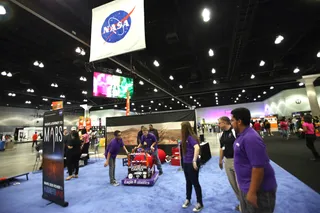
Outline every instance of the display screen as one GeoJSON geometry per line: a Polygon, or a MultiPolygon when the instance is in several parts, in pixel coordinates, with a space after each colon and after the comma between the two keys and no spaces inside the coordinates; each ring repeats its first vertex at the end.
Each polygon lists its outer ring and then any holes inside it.
{"type": "Polygon", "coordinates": [[[96,97],[117,98],[124,98],[124,100],[127,96],[127,91],[129,91],[130,98],[131,97],[132,97],[134,89],[133,88],[133,79],[131,78],[109,74],[104,73],[94,72],[93,81],[93,96],[96,97]]]}

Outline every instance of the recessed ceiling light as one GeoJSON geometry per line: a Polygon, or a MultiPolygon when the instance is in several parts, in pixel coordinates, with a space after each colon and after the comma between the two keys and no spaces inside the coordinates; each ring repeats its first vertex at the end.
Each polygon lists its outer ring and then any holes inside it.
{"type": "Polygon", "coordinates": [[[12,77],[12,73],[10,72],[8,72],[7,75],[7,77],[12,77]]]}
{"type": "Polygon", "coordinates": [[[195,102],[197,102],[195,98],[194,101],[195,102]]]}
{"type": "Polygon", "coordinates": [[[157,108],[155,108],[155,111],[157,111],[157,108]]]}
{"type": "Polygon", "coordinates": [[[236,98],[236,100],[239,100],[239,98],[236,98]]]}
{"type": "Polygon", "coordinates": [[[39,65],[40,68],[44,68],[44,64],[41,62],[39,65]]]}
{"type": "Polygon", "coordinates": [[[161,106],[161,103],[157,104],[160,106],[161,106]]]}
{"type": "Polygon", "coordinates": [[[301,71],[300,70],[298,67],[294,69],[293,73],[297,73],[301,71]]]}
{"type": "Polygon", "coordinates": [[[41,99],[44,101],[48,101],[48,99],[46,98],[41,99]]]}
{"type": "Polygon", "coordinates": [[[215,99],[218,99],[218,97],[215,97],[215,99]]]}
{"type": "Polygon", "coordinates": [[[245,90],[243,88],[242,93],[245,93],[245,90]]]}
{"type": "Polygon", "coordinates": [[[80,54],[83,56],[86,55],[86,52],[83,50],[82,49],[80,54]]]}
{"type": "Polygon", "coordinates": [[[265,61],[261,60],[259,66],[264,66],[265,65],[265,61]]]}
{"type": "Polygon", "coordinates": [[[132,109],[135,111],[136,111],[136,108],[132,109]]]}
{"type": "Polygon", "coordinates": [[[178,87],[181,89],[183,89],[183,86],[181,85],[178,87]]]}
{"type": "Polygon", "coordinates": [[[181,102],[177,101],[178,104],[181,102]]]}
{"type": "Polygon", "coordinates": [[[154,92],[158,92],[158,91],[155,87],[154,92]]]}
{"type": "Polygon", "coordinates": [[[81,52],[81,48],[79,47],[78,46],[75,50],[76,53],[80,54],[81,52]]]}
{"type": "Polygon", "coordinates": [[[151,99],[150,103],[154,103],[153,99],[152,101],[151,99]]]}
{"type": "Polygon", "coordinates": [[[170,99],[173,101],[174,101],[174,98],[170,99]]]}
{"type": "Polygon", "coordinates": [[[165,108],[167,108],[167,105],[165,105],[165,108]]]}
{"type": "Polygon", "coordinates": [[[141,110],[141,112],[144,112],[144,110],[141,110]]]}
{"type": "Polygon", "coordinates": [[[273,85],[272,87],[271,85],[270,90],[274,89],[273,85]]]}
{"type": "Polygon", "coordinates": [[[241,97],[241,94],[239,94],[238,97],[241,97]]]}
{"type": "Polygon", "coordinates": [[[260,98],[262,96],[258,95],[257,97],[260,98]]]}
{"type": "Polygon", "coordinates": [[[256,98],[253,100],[256,101],[256,98]]]}
{"type": "Polygon", "coordinates": [[[1,74],[2,76],[6,76],[7,75],[6,71],[2,71],[1,74]]]}
{"type": "Polygon", "coordinates": [[[201,104],[199,104],[199,107],[201,107],[201,104]]]}
{"type": "Polygon", "coordinates": [[[217,81],[215,80],[213,80],[213,84],[217,84],[217,81]]]}
{"type": "Polygon", "coordinates": [[[251,76],[251,79],[254,79],[255,77],[255,75],[253,73],[251,76]]]}
{"type": "Polygon", "coordinates": [[[275,44],[280,44],[284,39],[284,37],[280,35],[278,35],[275,40],[275,44]]]}
{"type": "Polygon", "coordinates": [[[39,66],[39,62],[37,61],[36,61],[32,64],[35,66],[39,66]]]}
{"type": "Polygon", "coordinates": [[[156,60],[154,60],[153,64],[155,65],[153,66],[159,67],[160,65],[158,61],[156,60]]]}
{"type": "Polygon", "coordinates": [[[210,19],[210,10],[206,8],[204,8],[201,15],[202,15],[203,20],[204,22],[208,22],[210,19]]]}
{"type": "Polygon", "coordinates": [[[181,105],[184,106],[183,102],[181,105]]]}
{"type": "Polygon", "coordinates": [[[194,97],[190,96],[190,100],[191,99],[194,97]]]}
{"type": "Polygon", "coordinates": [[[61,94],[63,95],[60,95],[60,98],[65,98],[65,95],[61,94]]]}
{"type": "Polygon", "coordinates": [[[305,84],[301,82],[300,81],[299,86],[303,86],[305,84]]]}
{"type": "Polygon", "coordinates": [[[141,79],[139,82],[140,85],[144,85],[144,83],[141,79]]]}
{"type": "Polygon", "coordinates": [[[317,54],[317,57],[320,58],[320,50],[317,54]]]}
{"type": "Polygon", "coordinates": [[[100,109],[103,109],[103,107],[100,107],[100,109]]]}
{"type": "Polygon", "coordinates": [[[122,70],[118,68],[116,69],[116,73],[122,74],[122,70]]]}
{"type": "Polygon", "coordinates": [[[210,57],[214,56],[214,51],[211,49],[209,49],[208,53],[210,57]]]}
{"type": "Polygon", "coordinates": [[[136,103],[131,103],[132,106],[136,105],[134,104],[136,103]]]}
{"type": "Polygon", "coordinates": [[[0,5],[0,15],[5,15],[6,14],[6,10],[4,6],[2,5],[0,5]]]}
{"type": "Polygon", "coordinates": [[[148,108],[151,109],[151,107],[148,108]]]}
{"type": "Polygon", "coordinates": [[[266,91],[264,91],[263,94],[266,94],[266,91]]]}
{"type": "Polygon", "coordinates": [[[141,105],[141,108],[144,108],[144,105],[141,105]]]}
{"type": "Polygon", "coordinates": [[[216,72],[216,71],[213,67],[212,69],[212,74],[215,74],[216,72]]]}
{"type": "Polygon", "coordinates": [[[87,99],[84,99],[83,102],[87,102],[87,99]]]}
{"type": "Polygon", "coordinates": [[[234,103],[237,103],[237,101],[234,101],[234,103]]]}
{"type": "Polygon", "coordinates": [[[218,93],[215,93],[215,96],[218,96],[218,93]]]}
{"type": "Polygon", "coordinates": [[[70,105],[71,103],[72,102],[68,102],[66,103],[70,105]]]}
{"type": "Polygon", "coordinates": [[[114,105],[115,108],[119,106],[115,105],[114,105]]]}
{"type": "Polygon", "coordinates": [[[169,77],[170,80],[174,80],[174,78],[171,74],[169,77]]]}
{"type": "Polygon", "coordinates": [[[169,108],[172,109],[172,107],[169,108]]]}

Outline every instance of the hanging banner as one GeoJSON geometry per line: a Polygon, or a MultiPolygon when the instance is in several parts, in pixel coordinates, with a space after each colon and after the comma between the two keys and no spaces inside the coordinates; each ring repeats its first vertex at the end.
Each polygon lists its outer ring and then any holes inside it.
{"type": "Polygon", "coordinates": [[[58,110],[63,108],[63,101],[54,101],[56,102],[52,102],[52,109],[54,110],[58,110]]]}
{"type": "Polygon", "coordinates": [[[43,124],[43,160],[42,164],[43,170],[43,193],[42,197],[45,199],[65,207],[69,205],[64,198],[64,150],[63,135],[64,117],[63,110],[57,110],[53,111],[44,113],[43,124]]]}
{"type": "Polygon", "coordinates": [[[89,131],[90,130],[92,126],[91,125],[91,118],[86,117],[88,118],[84,119],[86,120],[86,125],[85,127],[87,131],[88,133],[89,131]]]}
{"type": "Polygon", "coordinates": [[[79,119],[78,125],[78,129],[81,130],[84,128],[84,116],[80,116],[79,119]]]}
{"type": "Polygon", "coordinates": [[[126,96],[127,96],[126,99],[126,116],[129,116],[130,114],[130,94],[128,90],[126,96]]]}
{"type": "Polygon", "coordinates": [[[91,46],[90,53],[90,62],[138,50],[146,48],[145,35],[144,0],[117,0],[93,9],[92,12],[91,46]]]}

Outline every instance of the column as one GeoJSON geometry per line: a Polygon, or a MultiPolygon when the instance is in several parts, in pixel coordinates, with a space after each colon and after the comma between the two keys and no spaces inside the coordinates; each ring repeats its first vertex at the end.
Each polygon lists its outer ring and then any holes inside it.
{"type": "Polygon", "coordinates": [[[80,107],[81,107],[85,110],[84,114],[84,118],[91,117],[88,115],[90,115],[89,111],[91,107],[92,109],[92,106],[85,104],[84,105],[80,105],[80,107]]]}
{"type": "Polygon", "coordinates": [[[320,109],[319,104],[317,99],[317,95],[315,89],[314,84],[313,84],[315,80],[319,77],[320,77],[320,74],[317,74],[313,75],[302,76],[302,77],[303,78],[297,81],[304,83],[305,85],[307,95],[309,100],[310,106],[312,113],[313,116],[319,116],[320,114],[320,109]]]}

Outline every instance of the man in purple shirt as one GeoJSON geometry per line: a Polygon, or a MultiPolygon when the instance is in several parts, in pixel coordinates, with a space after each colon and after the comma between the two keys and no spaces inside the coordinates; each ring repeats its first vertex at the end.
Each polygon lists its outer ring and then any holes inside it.
{"type": "Polygon", "coordinates": [[[266,147],[262,139],[255,130],[250,127],[250,123],[251,115],[249,110],[245,108],[238,108],[231,112],[232,116],[231,123],[233,127],[238,135],[234,143],[234,165],[238,183],[240,190],[240,204],[242,213],[272,213],[275,207],[276,193],[277,185],[273,168],[271,167],[269,158],[266,151],[266,147]]]}
{"type": "Polygon", "coordinates": [[[143,127],[142,130],[143,135],[142,136],[140,141],[142,142],[138,145],[139,146],[134,148],[134,152],[137,148],[141,148],[143,147],[146,151],[150,151],[152,152],[152,156],[155,158],[155,162],[159,171],[159,175],[162,175],[163,173],[163,172],[160,160],[158,154],[158,148],[157,146],[158,142],[156,136],[151,133],[148,133],[148,129],[145,127],[143,127]]]}
{"type": "Polygon", "coordinates": [[[105,167],[108,166],[109,166],[109,170],[110,184],[112,184],[114,186],[119,186],[120,184],[116,181],[115,176],[115,172],[116,156],[117,156],[119,152],[121,147],[124,149],[127,154],[129,153],[124,145],[123,141],[121,137],[121,132],[118,130],[117,129],[114,133],[115,138],[111,140],[111,141],[108,145],[105,152],[106,161],[104,165],[105,167]]]}

